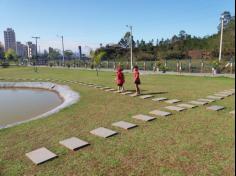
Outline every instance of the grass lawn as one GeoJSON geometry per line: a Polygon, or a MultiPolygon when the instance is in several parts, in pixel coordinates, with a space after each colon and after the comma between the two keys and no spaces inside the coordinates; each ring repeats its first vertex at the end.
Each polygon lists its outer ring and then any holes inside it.
{"type": "MultiPolygon", "coordinates": [[[[132,115],[145,114],[155,109],[164,110],[165,102],[157,103],[150,100],[145,100],[103,91],[98,89],[71,83],[65,83],[80,94],[81,98],[78,103],[47,118],[37,120],[7,129],[0,130],[0,175],[18,176],[23,175],[59,176],[88,175],[115,175],[119,176],[154,175],[178,176],[187,175],[234,175],[234,156],[235,142],[234,137],[235,125],[235,118],[228,113],[234,109],[235,103],[235,96],[228,97],[223,100],[217,101],[211,104],[224,105],[226,109],[219,112],[208,111],[204,106],[182,112],[173,112],[173,115],[167,118],[158,118],[154,121],[145,123],[131,118],[132,115]],[[38,166],[34,165],[24,154],[43,146],[57,154],[58,158],[38,166]],[[72,152],[60,145],[59,141],[73,136],[78,137],[89,142],[91,145],[76,152],[72,152]],[[89,131],[101,126],[120,132],[117,136],[105,139],[91,135],[89,131]],[[127,131],[111,126],[112,122],[123,120],[138,124],[138,127],[127,131]]],[[[177,98],[185,102],[205,97],[219,91],[234,88],[235,79],[219,77],[221,78],[156,75],[141,75],[143,93],[151,93],[157,97],[177,98]]],[[[74,80],[94,83],[115,88],[113,72],[100,72],[98,78],[95,71],[86,71],[67,69],[39,68],[39,72],[35,73],[32,68],[18,68],[0,69],[0,78],[33,78],[69,80],[74,80]]],[[[133,90],[132,75],[126,73],[126,89],[133,90]]]]}

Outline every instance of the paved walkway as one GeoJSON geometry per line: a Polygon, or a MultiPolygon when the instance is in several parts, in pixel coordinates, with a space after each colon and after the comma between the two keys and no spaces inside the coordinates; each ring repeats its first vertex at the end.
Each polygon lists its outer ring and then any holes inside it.
{"type": "MultiPolygon", "coordinates": [[[[235,79],[235,74],[218,74],[214,75],[211,73],[181,73],[181,74],[177,72],[172,71],[164,73],[160,72],[161,71],[156,72],[150,71],[146,71],[140,70],[140,73],[143,75],[174,75],[191,76],[208,77],[226,77],[235,79]]],[[[51,68],[66,69],[74,69],[85,70],[96,71],[95,69],[76,67],[69,67],[71,68],[63,67],[53,67],[51,68]]],[[[106,69],[102,68],[104,69],[99,69],[99,71],[105,71],[114,72],[114,69],[106,69]]],[[[124,72],[128,73],[132,73],[131,72],[130,70],[124,70],[124,72]]],[[[39,66],[42,67],[49,67],[47,66],[39,66]]]]}

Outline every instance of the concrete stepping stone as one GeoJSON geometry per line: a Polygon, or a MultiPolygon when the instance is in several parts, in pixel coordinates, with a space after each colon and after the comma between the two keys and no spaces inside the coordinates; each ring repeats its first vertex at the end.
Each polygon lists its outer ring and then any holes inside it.
{"type": "Polygon", "coordinates": [[[139,98],[144,99],[146,99],[154,97],[153,95],[141,95],[143,96],[139,96],[139,98]]]}
{"type": "Polygon", "coordinates": [[[191,101],[188,103],[196,105],[204,105],[208,104],[208,102],[202,101],[191,101]]]}
{"type": "Polygon", "coordinates": [[[70,137],[72,138],[69,138],[59,142],[59,143],[69,149],[74,151],[86,146],[90,145],[89,144],[88,142],[82,140],[75,137],[70,137]]]}
{"type": "Polygon", "coordinates": [[[196,101],[201,101],[211,103],[211,102],[215,102],[215,100],[211,99],[199,99],[196,101]]]}
{"type": "Polygon", "coordinates": [[[127,130],[138,126],[135,124],[123,121],[118,121],[120,122],[116,122],[111,125],[114,126],[125,129],[127,130]]]}
{"type": "Polygon", "coordinates": [[[136,94],[136,93],[128,95],[132,97],[136,97],[141,96],[136,94]]]}
{"type": "Polygon", "coordinates": [[[104,91],[108,92],[117,91],[115,89],[109,88],[111,89],[107,89],[104,91]]]}
{"type": "Polygon", "coordinates": [[[168,99],[164,97],[159,97],[161,98],[156,98],[152,99],[153,101],[158,102],[166,100],[168,100],[168,99]]]}
{"type": "Polygon", "coordinates": [[[151,121],[157,118],[151,116],[139,114],[140,115],[136,115],[132,117],[132,118],[144,121],[148,122],[146,121],[151,121]]]}
{"type": "Polygon", "coordinates": [[[177,106],[179,107],[191,109],[197,107],[196,105],[186,104],[182,103],[184,104],[178,104],[177,106]]]}
{"type": "Polygon", "coordinates": [[[235,110],[234,110],[230,112],[230,114],[235,115],[235,110]]]}
{"type": "Polygon", "coordinates": [[[182,102],[180,100],[176,99],[173,99],[165,101],[166,103],[173,104],[180,102],[182,102]]]}
{"type": "Polygon", "coordinates": [[[101,127],[98,128],[91,131],[90,132],[90,133],[100,137],[107,138],[112,136],[118,134],[118,133],[109,129],[101,127]]]}
{"type": "Polygon", "coordinates": [[[218,111],[224,109],[224,107],[222,106],[214,105],[206,108],[209,110],[218,111]]]}
{"type": "Polygon", "coordinates": [[[220,100],[224,98],[223,97],[215,96],[207,96],[207,98],[216,100],[220,100]]]}
{"type": "Polygon", "coordinates": [[[158,116],[168,116],[172,114],[172,113],[158,110],[154,110],[154,111],[149,112],[150,114],[158,116]]]}
{"type": "Polygon", "coordinates": [[[26,155],[32,162],[36,164],[36,165],[41,164],[52,159],[56,158],[58,156],[44,147],[41,148],[40,148],[28,153],[26,153],[26,155]]]}
{"type": "Polygon", "coordinates": [[[125,92],[119,93],[122,95],[128,95],[133,93],[134,92],[127,91],[125,92]]]}
{"type": "Polygon", "coordinates": [[[214,95],[214,96],[223,97],[228,97],[229,95],[221,93],[217,93],[215,94],[214,95]]]}
{"type": "Polygon", "coordinates": [[[219,94],[224,94],[230,96],[231,96],[235,93],[231,92],[219,92],[219,94]]]}
{"type": "Polygon", "coordinates": [[[164,107],[169,110],[181,112],[180,111],[186,110],[186,108],[174,106],[166,106],[168,107],[164,107]]]}

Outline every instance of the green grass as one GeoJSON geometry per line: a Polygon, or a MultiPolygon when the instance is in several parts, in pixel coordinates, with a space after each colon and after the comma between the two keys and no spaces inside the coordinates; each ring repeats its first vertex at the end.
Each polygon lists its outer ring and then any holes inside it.
{"type": "MultiPolygon", "coordinates": [[[[146,175],[164,175],[168,176],[197,175],[234,175],[234,141],[235,119],[229,113],[235,106],[234,95],[211,104],[225,105],[225,110],[218,112],[211,112],[204,106],[174,114],[168,118],[160,118],[148,123],[143,123],[130,117],[140,113],[148,114],[149,111],[156,109],[164,110],[165,103],[157,103],[147,100],[120,95],[76,84],[67,83],[72,89],[79,92],[81,98],[78,103],[47,118],[37,120],[7,129],[0,130],[0,175],[39,175],[43,176],[52,175],[62,176],[83,175],[123,175],[146,175]],[[38,166],[33,165],[31,161],[24,154],[43,146],[58,154],[58,158],[38,166]],[[58,141],[74,136],[90,142],[91,145],[76,152],[72,152],[60,145],[58,141]],[[92,135],[88,131],[101,126],[116,130],[120,134],[105,140],[92,135]],[[126,131],[111,126],[112,123],[120,120],[124,120],[138,124],[138,128],[126,131]]],[[[176,98],[185,101],[195,100],[225,89],[230,89],[234,87],[234,79],[220,77],[220,78],[199,77],[156,75],[141,75],[143,93],[152,93],[157,97],[176,98]]],[[[96,83],[101,85],[115,87],[114,80],[114,72],[100,72],[98,78],[95,71],[84,71],[68,69],[61,69],[39,68],[39,73],[35,73],[32,68],[19,68],[0,69],[0,78],[46,78],[66,80],[73,80],[96,83]]],[[[133,90],[132,75],[126,73],[126,89],[133,90]]]]}

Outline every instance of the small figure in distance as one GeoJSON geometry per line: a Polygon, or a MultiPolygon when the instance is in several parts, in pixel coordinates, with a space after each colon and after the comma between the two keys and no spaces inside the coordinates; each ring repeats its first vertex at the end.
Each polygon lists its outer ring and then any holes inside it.
{"type": "Polygon", "coordinates": [[[133,71],[134,82],[136,89],[136,95],[140,95],[140,90],[139,86],[141,83],[140,79],[138,66],[134,66],[133,71]]]}
{"type": "Polygon", "coordinates": [[[116,92],[120,92],[118,93],[123,92],[125,91],[124,87],[125,79],[123,72],[122,73],[123,69],[120,67],[117,68],[116,77],[116,82],[118,87],[118,91],[116,92]]]}

